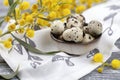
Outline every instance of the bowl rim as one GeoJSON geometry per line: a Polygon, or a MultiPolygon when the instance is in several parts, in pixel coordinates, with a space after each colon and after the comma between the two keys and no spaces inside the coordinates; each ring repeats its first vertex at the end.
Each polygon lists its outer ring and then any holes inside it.
{"type": "Polygon", "coordinates": [[[100,39],[100,38],[102,35],[103,34],[98,35],[100,36],[96,38],[92,41],[87,43],[77,42],[78,43],[71,41],[69,41],[61,40],[54,36],[56,35],[51,32],[50,33],[51,38],[57,42],[61,43],[74,44],[76,44],[87,45],[94,42],[95,42],[100,39]]]}

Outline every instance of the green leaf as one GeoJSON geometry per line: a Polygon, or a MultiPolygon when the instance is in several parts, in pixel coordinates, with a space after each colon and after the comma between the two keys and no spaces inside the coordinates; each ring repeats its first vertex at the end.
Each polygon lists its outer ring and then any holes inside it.
{"type": "Polygon", "coordinates": [[[55,51],[47,52],[43,52],[39,50],[34,47],[33,47],[29,44],[16,37],[11,33],[11,34],[15,39],[16,40],[25,48],[29,51],[34,53],[41,54],[52,54],[57,53],[62,51],[55,51]]]}
{"type": "Polygon", "coordinates": [[[65,52],[63,51],[52,51],[50,52],[46,52],[43,54],[52,54],[61,52],[65,52]]]}
{"type": "Polygon", "coordinates": [[[16,2],[15,2],[10,6],[7,16],[8,16],[12,15],[10,14],[13,13],[19,1],[20,0],[16,0],[16,2]]]}
{"type": "Polygon", "coordinates": [[[4,21],[3,19],[1,22],[0,20],[0,28],[1,26],[4,21]]]}
{"type": "Polygon", "coordinates": [[[5,79],[10,79],[17,75],[18,74],[19,66],[18,66],[15,72],[9,74],[1,75],[0,76],[4,78],[5,79]]]}
{"type": "Polygon", "coordinates": [[[12,0],[8,0],[10,7],[12,5],[14,1],[12,0]]]}

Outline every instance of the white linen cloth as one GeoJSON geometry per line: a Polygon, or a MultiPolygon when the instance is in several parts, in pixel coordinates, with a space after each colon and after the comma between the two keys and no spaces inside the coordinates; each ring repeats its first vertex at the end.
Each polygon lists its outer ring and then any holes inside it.
{"type": "MultiPolygon", "coordinates": [[[[87,54],[77,57],[70,56],[62,52],[58,53],[54,55],[40,55],[29,53],[27,53],[25,49],[22,46],[22,52],[24,52],[20,54],[20,51],[15,50],[18,48],[15,45],[13,49],[8,55],[8,50],[6,50],[1,44],[0,46],[0,53],[1,55],[11,68],[15,71],[18,65],[20,65],[18,77],[22,80],[77,80],[82,77],[89,73],[102,64],[98,63],[94,63],[92,62],[92,58],[87,58],[86,56],[90,53],[88,52],[85,53],[87,54]]],[[[103,53],[104,57],[104,61],[105,61],[110,57],[114,47],[116,46],[114,44],[116,41],[120,36],[120,26],[119,28],[120,22],[119,16],[120,17],[119,11],[120,9],[120,1],[118,0],[117,2],[113,0],[114,1],[109,1],[100,5],[94,7],[84,12],[83,15],[85,16],[86,20],[86,22],[88,22],[92,20],[97,20],[103,23],[103,31],[105,31],[102,35],[100,39],[96,42],[86,46],[87,47],[83,50],[80,49],[84,49],[77,45],[77,47],[73,47],[74,45],[70,48],[72,46],[67,46],[57,42],[50,38],[50,30],[49,28],[36,31],[35,36],[32,40],[35,42],[37,48],[43,51],[48,51],[57,50],[61,49],[61,45],[64,49],[67,49],[73,51],[73,53],[75,52],[79,52],[86,51],[91,50],[95,48],[99,49],[100,52],[103,53]],[[79,49],[81,50],[79,51],[78,49],[79,49]],[[111,25],[112,22],[113,24],[111,25]]]]}

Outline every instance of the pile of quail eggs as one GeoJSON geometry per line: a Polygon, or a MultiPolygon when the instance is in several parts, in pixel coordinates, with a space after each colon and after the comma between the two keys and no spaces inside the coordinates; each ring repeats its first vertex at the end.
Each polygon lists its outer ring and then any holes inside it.
{"type": "Polygon", "coordinates": [[[73,14],[67,18],[66,21],[67,22],[63,22],[59,20],[57,20],[51,23],[51,33],[56,36],[57,36],[57,38],[64,41],[71,42],[80,43],[78,42],[83,43],[87,43],[91,42],[99,37],[100,37],[100,36],[102,33],[102,26],[101,22],[94,20],[93,20],[88,23],[85,22],[85,17],[83,15],[77,14],[73,14]]]}

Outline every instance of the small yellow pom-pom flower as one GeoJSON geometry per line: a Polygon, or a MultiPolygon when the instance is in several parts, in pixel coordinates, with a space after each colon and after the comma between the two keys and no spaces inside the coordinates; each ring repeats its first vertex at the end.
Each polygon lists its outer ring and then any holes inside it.
{"type": "Polygon", "coordinates": [[[87,8],[88,8],[92,7],[93,1],[94,0],[88,0],[87,3],[87,8]]]}
{"type": "Polygon", "coordinates": [[[7,16],[3,19],[7,22],[11,21],[10,20],[10,17],[8,16],[7,16]]]}
{"type": "Polygon", "coordinates": [[[92,4],[88,4],[87,7],[88,8],[92,7],[92,4]]]}
{"type": "Polygon", "coordinates": [[[49,13],[48,18],[48,19],[52,20],[56,18],[57,17],[57,13],[54,11],[53,11],[49,13]]]}
{"type": "Polygon", "coordinates": [[[62,6],[61,4],[61,9],[71,9],[72,8],[72,4],[63,4],[62,6]]]}
{"type": "Polygon", "coordinates": [[[59,11],[60,9],[60,5],[56,5],[53,9],[55,11],[59,11]]]}
{"type": "Polygon", "coordinates": [[[26,1],[25,1],[21,3],[19,7],[21,11],[22,10],[26,10],[29,9],[30,5],[30,3],[26,1]]]}
{"type": "Polygon", "coordinates": [[[7,40],[12,42],[13,39],[12,38],[8,38],[7,40]]]}
{"type": "Polygon", "coordinates": [[[26,32],[26,36],[30,38],[34,37],[34,30],[30,29],[29,28],[26,32]]]}
{"type": "Polygon", "coordinates": [[[5,6],[9,6],[9,4],[8,0],[4,0],[3,3],[5,6]]]}
{"type": "Polygon", "coordinates": [[[21,26],[24,26],[25,24],[25,20],[23,19],[22,18],[19,22],[20,27],[21,26]]]}
{"type": "Polygon", "coordinates": [[[38,5],[37,4],[33,4],[31,9],[33,12],[38,10],[38,5]]]}
{"type": "Polygon", "coordinates": [[[43,26],[49,26],[50,24],[48,21],[41,19],[38,18],[36,22],[37,22],[38,25],[43,26]]]}
{"type": "Polygon", "coordinates": [[[79,0],[81,4],[85,4],[86,2],[86,0],[79,0]]]}
{"type": "Polygon", "coordinates": [[[16,25],[15,24],[11,24],[8,26],[8,30],[11,31],[15,30],[16,29],[16,25]]]}
{"type": "Polygon", "coordinates": [[[18,33],[22,34],[22,32],[23,34],[25,30],[24,29],[24,28],[22,28],[18,30],[18,33]]]}
{"type": "Polygon", "coordinates": [[[71,13],[70,9],[63,9],[62,14],[63,16],[67,16],[67,15],[71,14],[71,13]]]}
{"type": "Polygon", "coordinates": [[[26,22],[31,23],[33,23],[33,19],[34,20],[32,16],[33,15],[28,15],[26,18],[26,22]]]}
{"type": "Polygon", "coordinates": [[[12,42],[8,40],[7,40],[3,42],[4,47],[7,48],[11,48],[12,46],[12,42]]]}
{"type": "Polygon", "coordinates": [[[114,69],[119,69],[120,67],[120,60],[116,59],[113,59],[111,63],[111,67],[114,69]]]}
{"type": "Polygon", "coordinates": [[[80,13],[84,11],[86,8],[84,5],[79,5],[81,6],[77,6],[76,9],[76,13],[80,13]]]}
{"type": "Polygon", "coordinates": [[[26,12],[22,14],[22,19],[26,19],[26,17],[30,14],[26,12]]]}
{"type": "Polygon", "coordinates": [[[103,62],[103,54],[100,53],[96,53],[93,57],[93,61],[96,62],[103,62]]]}
{"type": "Polygon", "coordinates": [[[102,67],[100,67],[96,70],[100,73],[102,73],[104,68],[102,67]]]}

